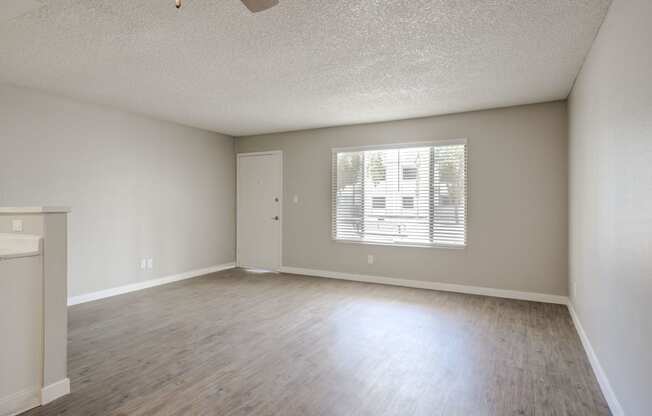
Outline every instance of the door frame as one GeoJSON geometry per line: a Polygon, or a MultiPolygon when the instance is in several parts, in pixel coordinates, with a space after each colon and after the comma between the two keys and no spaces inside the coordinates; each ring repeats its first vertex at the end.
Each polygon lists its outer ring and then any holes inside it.
{"type": "Polygon", "coordinates": [[[236,153],[236,234],[236,267],[241,267],[239,256],[239,244],[238,231],[240,227],[240,204],[239,200],[240,192],[240,159],[244,157],[250,157],[270,155],[276,155],[280,157],[280,186],[279,205],[280,217],[279,222],[278,269],[274,272],[280,272],[282,267],[283,233],[284,209],[283,211],[284,189],[284,176],[283,178],[284,162],[283,151],[279,150],[270,150],[272,151],[236,153]]]}

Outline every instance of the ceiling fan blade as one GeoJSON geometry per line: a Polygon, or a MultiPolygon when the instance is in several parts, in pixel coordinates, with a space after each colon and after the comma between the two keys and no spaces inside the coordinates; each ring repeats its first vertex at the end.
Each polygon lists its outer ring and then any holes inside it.
{"type": "Polygon", "coordinates": [[[279,2],[279,0],[241,0],[244,5],[252,12],[254,13],[258,12],[263,11],[277,5],[279,2]]]}

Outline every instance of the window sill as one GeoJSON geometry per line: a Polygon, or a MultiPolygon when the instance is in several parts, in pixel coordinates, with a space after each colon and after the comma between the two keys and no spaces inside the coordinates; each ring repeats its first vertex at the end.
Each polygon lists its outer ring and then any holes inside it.
{"type": "Polygon", "coordinates": [[[390,243],[376,242],[357,240],[348,240],[342,239],[332,238],[332,241],[336,243],[351,244],[380,246],[395,247],[422,248],[446,249],[453,250],[463,250],[467,248],[467,245],[439,244],[422,244],[416,243],[412,244],[408,243],[390,243]]]}

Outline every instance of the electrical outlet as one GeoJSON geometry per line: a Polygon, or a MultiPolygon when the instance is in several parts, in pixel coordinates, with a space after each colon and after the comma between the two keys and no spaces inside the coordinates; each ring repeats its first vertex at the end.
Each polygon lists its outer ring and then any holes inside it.
{"type": "Polygon", "coordinates": [[[18,219],[14,219],[16,220],[12,220],[12,232],[22,232],[23,230],[23,221],[18,219]]]}
{"type": "Polygon", "coordinates": [[[374,256],[372,255],[368,255],[367,258],[368,264],[374,264],[374,256]]]}
{"type": "Polygon", "coordinates": [[[572,294],[573,298],[575,298],[577,294],[577,284],[578,283],[574,282],[572,284],[572,294]]]}
{"type": "Polygon", "coordinates": [[[147,261],[147,269],[153,269],[153,260],[152,258],[148,258],[147,261]]]}
{"type": "Polygon", "coordinates": [[[146,270],[147,266],[147,259],[143,258],[140,263],[140,267],[142,270],[146,270]]]}

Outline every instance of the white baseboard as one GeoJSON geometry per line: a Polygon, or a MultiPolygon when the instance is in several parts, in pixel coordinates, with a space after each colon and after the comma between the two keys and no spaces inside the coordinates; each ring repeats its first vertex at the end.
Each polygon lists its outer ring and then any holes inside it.
{"type": "Polygon", "coordinates": [[[582,343],[599,384],[611,411],[614,416],[624,416],[625,414],[622,408],[602,366],[599,361],[597,356],[585,332],[577,314],[572,304],[569,301],[568,308],[571,316],[582,343]]]}
{"type": "Polygon", "coordinates": [[[233,268],[235,267],[235,263],[227,263],[202,269],[193,270],[188,272],[160,278],[145,281],[104,290],[71,297],[68,298],[68,306],[75,305],[127,293],[178,281],[192,278],[216,272],[233,268]]]}
{"type": "Polygon", "coordinates": [[[56,382],[42,388],[40,393],[40,404],[44,405],[70,393],[70,380],[67,378],[56,382]]]}
{"type": "Polygon", "coordinates": [[[488,296],[532,301],[568,305],[568,298],[564,296],[546,294],[531,292],[525,292],[472,286],[404,279],[376,276],[345,273],[294,267],[281,267],[281,272],[295,274],[361,282],[373,283],[414,288],[471,294],[488,296]]]}
{"type": "Polygon", "coordinates": [[[13,416],[21,413],[40,405],[39,394],[38,388],[29,388],[12,394],[12,395],[0,398],[0,415],[13,416]]]}

